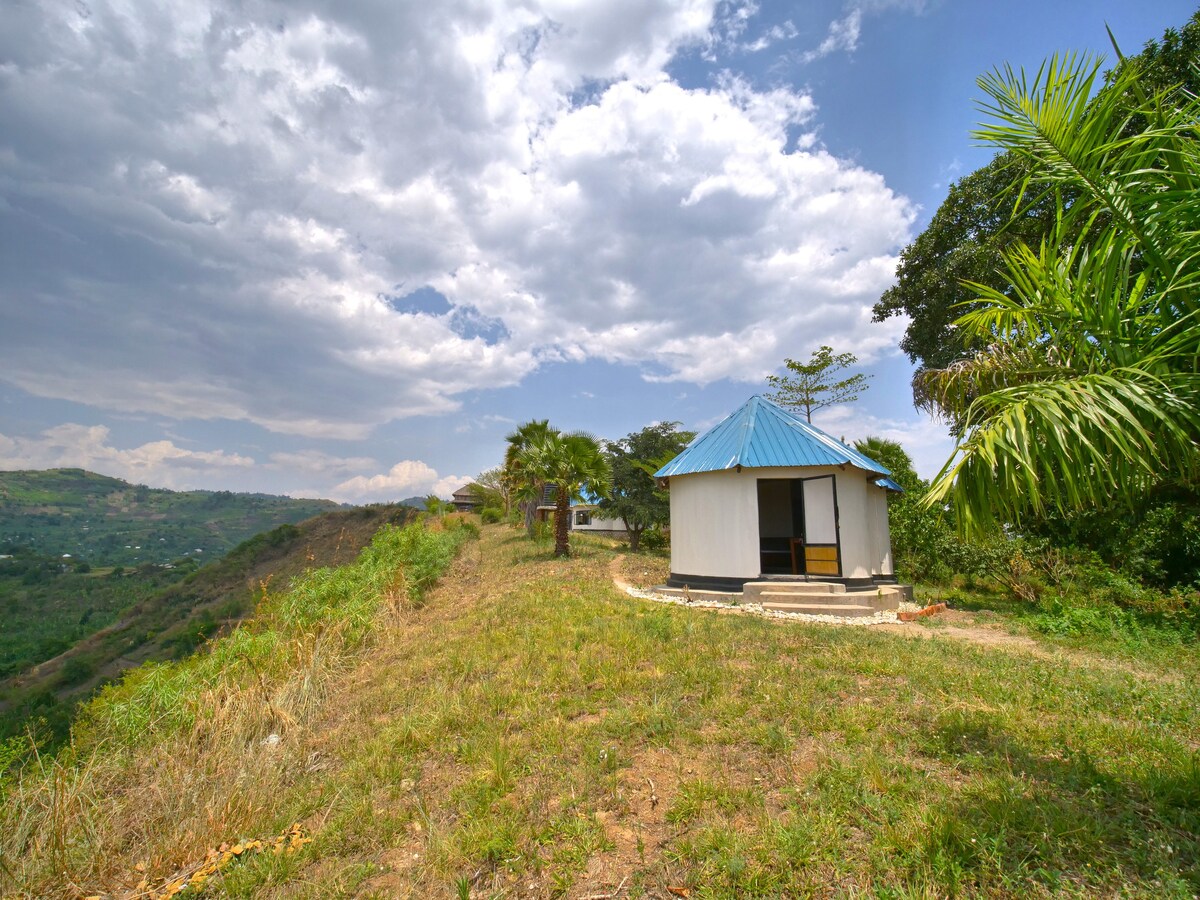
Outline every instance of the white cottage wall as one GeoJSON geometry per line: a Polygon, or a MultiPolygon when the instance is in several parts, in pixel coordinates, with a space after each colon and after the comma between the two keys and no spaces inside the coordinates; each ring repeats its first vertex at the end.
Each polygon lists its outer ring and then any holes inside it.
{"type": "Polygon", "coordinates": [[[866,473],[856,468],[848,466],[846,470],[839,470],[837,476],[837,498],[839,511],[842,564],[842,576],[850,578],[865,578],[871,575],[875,566],[874,558],[871,519],[871,510],[868,503],[866,473]]]}
{"type": "Polygon", "coordinates": [[[869,521],[871,526],[871,560],[876,561],[871,574],[891,576],[894,572],[890,543],[890,531],[887,504],[887,493],[885,489],[871,484],[868,488],[869,521]]]}
{"type": "Polygon", "coordinates": [[[679,574],[731,578],[756,578],[760,572],[756,474],[767,470],[731,470],[675,476],[670,479],[671,531],[671,571],[679,574]]]}
{"type": "Polygon", "coordinates": [[[601,518],[599,513],[593,509],[582,507],[591,513],[590,520],[587,524],[579,524],[575,515],[581,507],[572,507],[572,530],[582,532],[596,531],[601,532],[625,532],[626,528],[623,520],[619,518],[612,519],[606,518],[601,518]]]}

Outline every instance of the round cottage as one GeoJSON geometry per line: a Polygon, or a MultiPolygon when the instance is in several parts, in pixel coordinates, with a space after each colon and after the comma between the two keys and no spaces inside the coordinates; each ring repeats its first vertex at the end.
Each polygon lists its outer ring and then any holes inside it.
{"type": "Polygon", "coordinates": [[[719,424],[693,441],[684,451],[655,474],[670,489],[671,563],[670,587],[740,592],[745,583],[770,578],[841,583],[850,591],[894,583],[886,500],[887,491],[900,491],[887,469],[764,397],[755,396],[719,424]]]}

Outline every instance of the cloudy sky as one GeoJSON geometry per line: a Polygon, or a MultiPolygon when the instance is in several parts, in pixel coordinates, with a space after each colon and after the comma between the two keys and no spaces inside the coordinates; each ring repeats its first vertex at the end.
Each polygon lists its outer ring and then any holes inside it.
{"type": "Polygon", "coordinates": [[[871,323],[870,307],[892,281],[897,254],[926,224],[952,182],[988,159],[971,141],[977,75],[1005,62],[1034,67],[1054,50],[1109,51],[1106,22],[1127,51],[1187,20],[1196,1],[771,0],[166,0],[5,0],[0,40],[0,469],[78,466],[153,486],[264,491],[363,502],[450,491],[502,458],[504,434],[530,417],[614,439],[661,419],[704,429],[764,387],[764,376],[825,343],[858,354],[874,384],[858,403],[826,411],[817,424],[847,439],[879,433],[902,441],[929,476],[952,449],[942,429],[913,411],[908,388],[911,366],[896,345],[904,322],[871,323]]]}

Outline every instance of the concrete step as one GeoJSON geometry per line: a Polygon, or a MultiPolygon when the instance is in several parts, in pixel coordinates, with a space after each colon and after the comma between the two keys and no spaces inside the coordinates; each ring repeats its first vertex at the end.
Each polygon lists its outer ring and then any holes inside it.
{"type": "Polygon", "coordinates": [[[808,602],[799,599],[795,601],[775,600],[762,602],[763,608],[767,610],[796,613],[810,615],[820,615],[846,617],[865,617],[874,615],[876,610],[869,606],[843,603],[820,603],[808,602]]]}
{"type": "Polygon", "coordinates": [[[797,591],[809,596],[818,595],[836,595],[845,594],[845,586],[839,583],[821,582],[793,582],[765,581],[763,582],[747,582],[743,587],[742,598],[744,602],[759,602],[759,598],[764,594],[770,592],[788,592],[797,591]]]}
{"type": "Polygon", "coordinates": [[[866,598],[857,597],[847,594],[842,595],[822,593],[790,588],[786,590],[766,591],[760,593],[756,601],[764,604],[772,602],[784,602],[813,603],[831,605],[871,605],[866,598]]]}
{"type": "Polygon", "coordinates": [[[775,585],[772,589],[762,590],[752,599],[743,596],[744,602],[758,602],[764,605],[777,602],[788,603],[813,603],[831,605],[843,604],[853,606],[865,606],[877,611],[896,609],[904,598],[903,592],[894,587],[886,586],[869,591],[858,591],[839,593],[825,593],[810,590],[811,585],[799,584],[775,585]]]}

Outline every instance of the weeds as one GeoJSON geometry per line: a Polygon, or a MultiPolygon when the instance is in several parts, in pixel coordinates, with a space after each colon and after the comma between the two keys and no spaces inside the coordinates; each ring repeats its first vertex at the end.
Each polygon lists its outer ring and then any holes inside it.
{"type": "MultiPolygon", "coordinates": [[[[370,635],[387,596],[399,592],[405,607],[414,608],[471,530],[452,522],[437,529],[384,527],[352,566],[310,571],[285,591],[264,592],[255,616],[196,656],[179,662],[145,666],[104,691],[83,711],[69,748],[59,760],[37,760],[12,787],[0,815],[0,860],[9,880],[39,897],[79,893],[66,885],[101,884],[113,890],[113,849],[124,846],[144,847],[143,871],[161,872],[181,864],[202,848],[263,827],[263,813],[294,778],[297,741],[323,704],[330,681],[350,664],[370,635]]],[[[268,816],[265,825],[281,825],[268,816]]]]}

